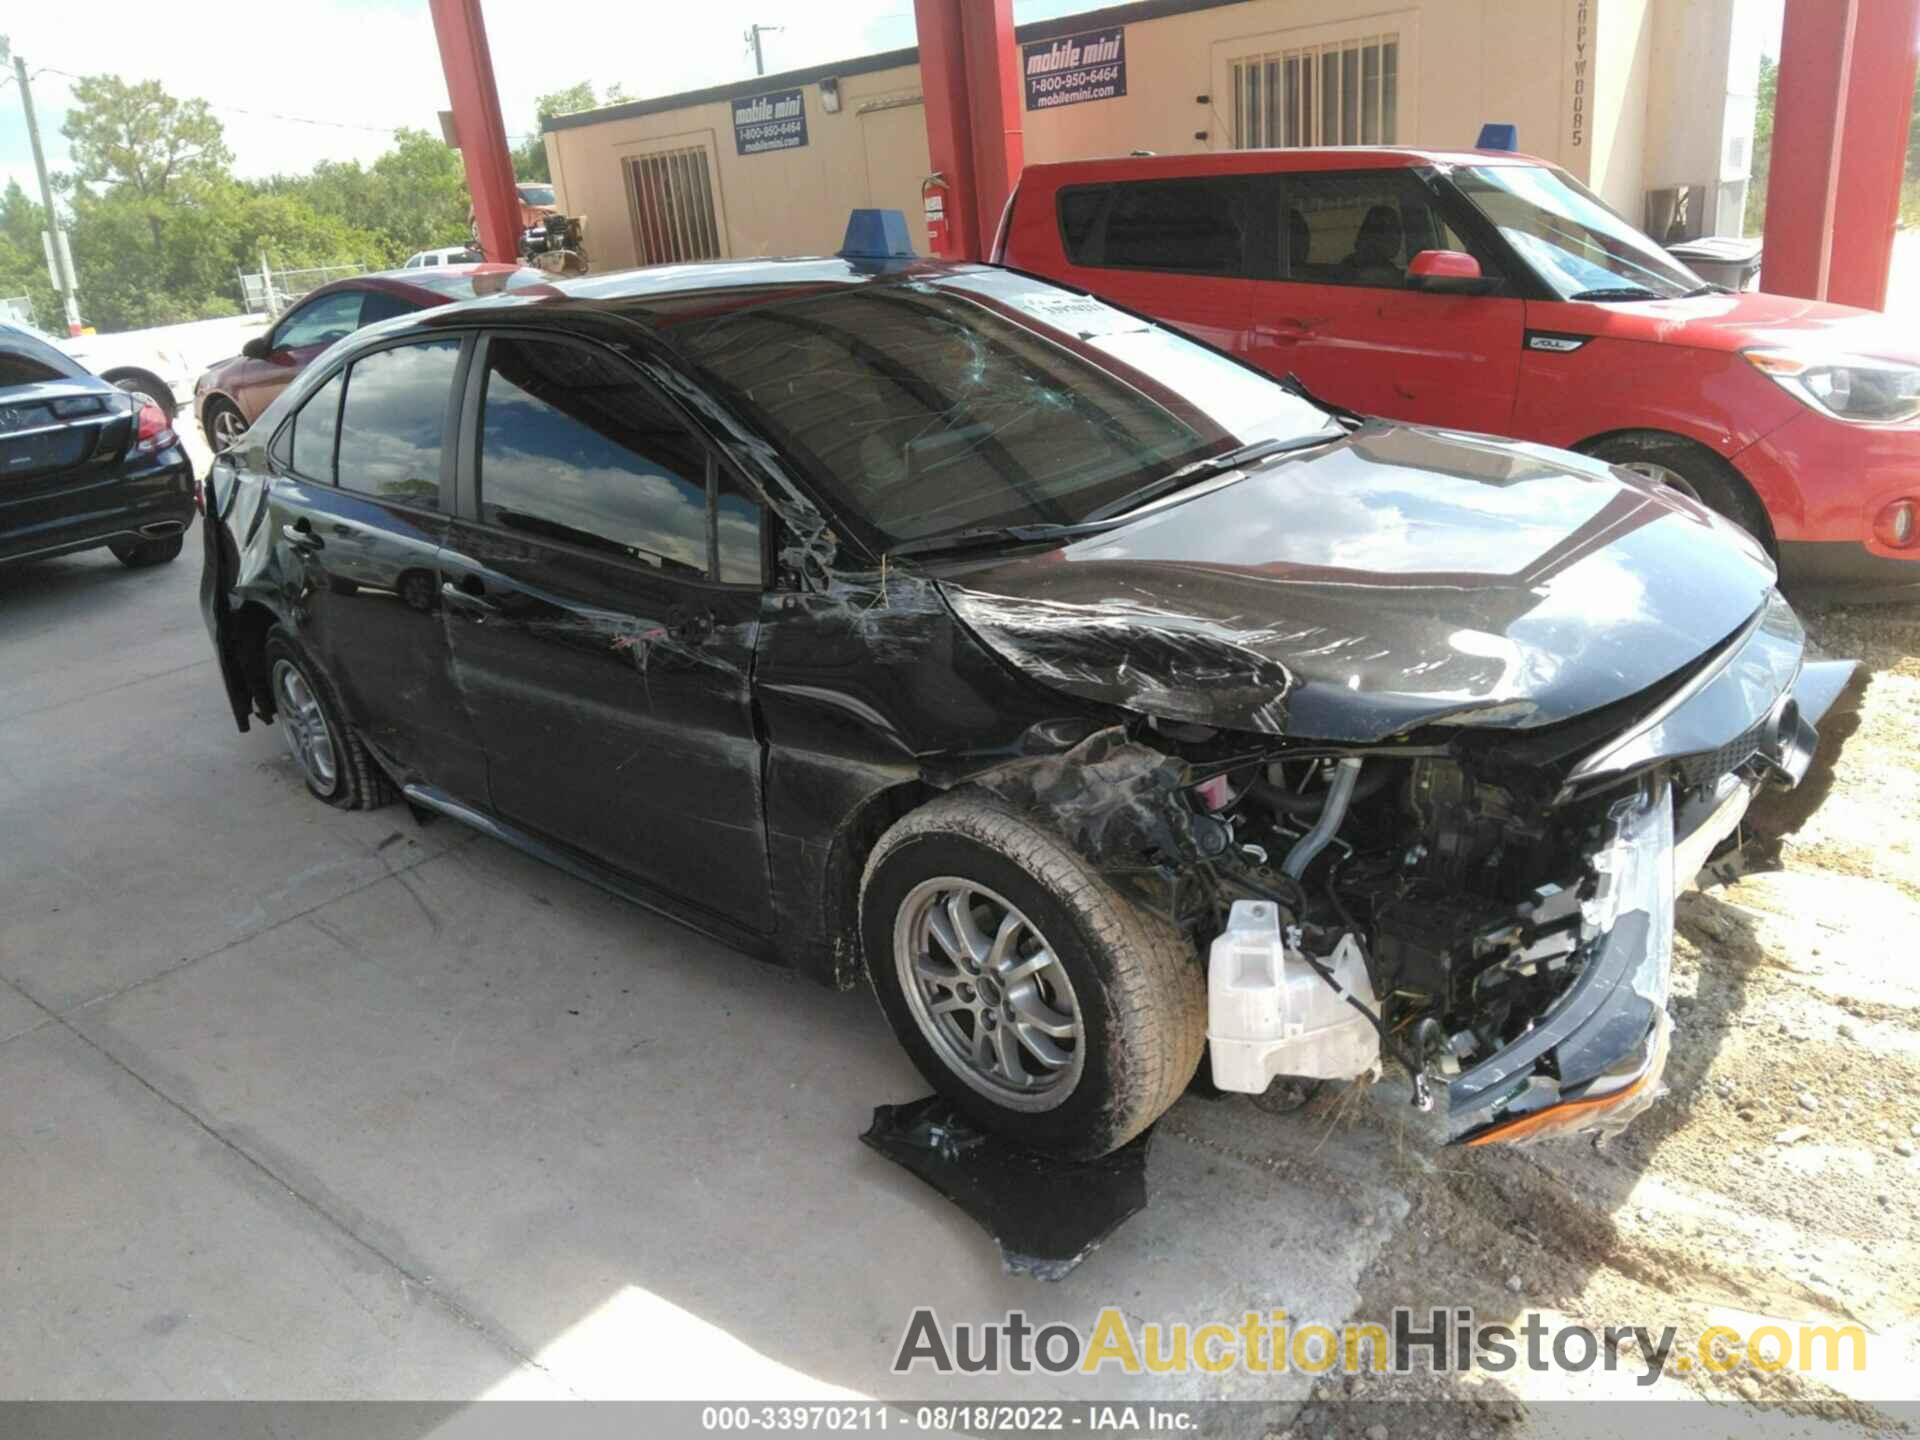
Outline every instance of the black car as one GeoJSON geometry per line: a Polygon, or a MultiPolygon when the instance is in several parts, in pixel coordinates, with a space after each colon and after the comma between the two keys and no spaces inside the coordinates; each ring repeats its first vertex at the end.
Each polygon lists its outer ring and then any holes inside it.
{"type": "Polygon", "coordinates": [[[1658,1091],[1675,892],[1734,828],[1759,785],[1796,783],[1850,663],[1813,663],[1761,549],[1702,506],[1569,453],[1351,417],[1182,336],[1082,294],[995,268],[831,260],[718,264],[633,272],[406,317],[356,335],[299,378],[214,470],[203,596],[237,722],[277,718],[315,796],[351,808],[403,795],[740,946],[844,987],[869,978],[904,1048],[947,1096],[1018,1141],[1069,1156],[1100,1155],[1140,1132],[1183,1090],[1210,1049],[1215,1082],[1255,1091],[1282,1074],[1355,1079],[1398,1061],[1454,1140],[1513,1138],[1621,1123],[1658,1091]]]}
{"type": "Polygon", "coordinates": [[[94,376],[56,348],[18,327],[0,323],[0,563],[106,547],[130,567],[168,562],[181,552],[184,532],[195,515],[193,468],[165,412],[156,404],[94,376]]]}

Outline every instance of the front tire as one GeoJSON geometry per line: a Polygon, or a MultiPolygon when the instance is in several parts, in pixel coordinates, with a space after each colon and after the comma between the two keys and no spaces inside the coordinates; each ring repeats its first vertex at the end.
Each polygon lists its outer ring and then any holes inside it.
{"type": "Polygon", "coordinates": [[[899,1041],[929,1082],[981,1124],[1025,1146],[1069,1158],[1092,1158],[1111,1152],[1141,1133],[1175,1101],[1194,1075],[1205,1045],[1206,983],[1197,956],[1173,926],[1125,898],[1060,837],[986,796],[962,792],[942,797],[903,818],[882,836],[869,859],[862,886],[861,931],[873,987],[899,1041]]]}
{"type": "Polygon", "coordinates": [[[325,803],[347,810],[376,808],[394,798],[392,786],[346,719],[333,684],[297,641],[283,626],[270,629],[264,643],[264,657],[277,722],[281,725],[288,749],[310,792],[325,803]]]}
{"type": "Polygon", "coordinates": [[[247,423],[239,410],[229,402],[217,399],[207,402],[202,415],[202,427],[205,440],[215,456],[222,454],[236,443],[247,428],[247,423]]]}
{"type": "Polygon", "coordinates": [[[1678,436],[1656,432],[1633,432],[1612,436],[1586,449],[1586,453],[1680,492],[1740,526],[1772,554],[1774,547],[1772,528],[1765,510],[1746,484],[1722,458],[1694,442],[1678,436]]]}

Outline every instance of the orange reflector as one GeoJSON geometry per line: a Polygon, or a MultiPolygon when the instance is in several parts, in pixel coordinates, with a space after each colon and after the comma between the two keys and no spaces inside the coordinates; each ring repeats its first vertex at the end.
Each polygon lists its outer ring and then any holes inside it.
{"type": "Polygon", "coordinates": [[[1465,1142],[1470,1147],[1496,1143],[1510,1143],[1575,1133],[1591,1127],[1598,1117],[1633,1101],[1655,1083],[1663,1072],[1671,1026],[1656,1021],[1656,1034],[1648,1061],[1636,1077],[1624,1086],[1603,1095],[1577,1098],[1503,1122],[1465,1142]]]}

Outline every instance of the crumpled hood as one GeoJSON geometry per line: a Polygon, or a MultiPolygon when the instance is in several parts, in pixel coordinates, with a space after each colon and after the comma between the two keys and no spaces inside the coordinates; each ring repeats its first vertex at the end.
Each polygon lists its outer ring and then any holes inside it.
{"type": "Polygon", "coordinates": [[[1155,510],[1124,527],[1053,550],[946,574],[940,586],[960,619],[1003,658],[1046,686],[1158,717],[1298,737],[1365,743],[1430,722],[1520,728],[1552,724],[1629,697],[1683,668],[1736,631],[1769,596],[1775,572],[1755,542],[1702,508],[1626,473],[1562,452],[1451,432],[1374,424],[1327,448],[1272,464],[1209,492],[1155,510]]]}

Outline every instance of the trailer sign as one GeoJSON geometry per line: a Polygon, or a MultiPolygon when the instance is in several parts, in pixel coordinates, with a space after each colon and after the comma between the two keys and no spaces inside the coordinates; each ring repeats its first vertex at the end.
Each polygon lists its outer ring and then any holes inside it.
{"type": "Polygon", "coordinates": [[[732,106],[737,155],[742,156],[807,146],[808,140],[803,90],[793,89],[734,100],[732,106]]]}
{"type": "Polygon", "coordinates": [[[1126,96],[1127,90],[1123,27],[1112,27],[1022,46],[1026,109],[1035,110],[1126,96]]]}

